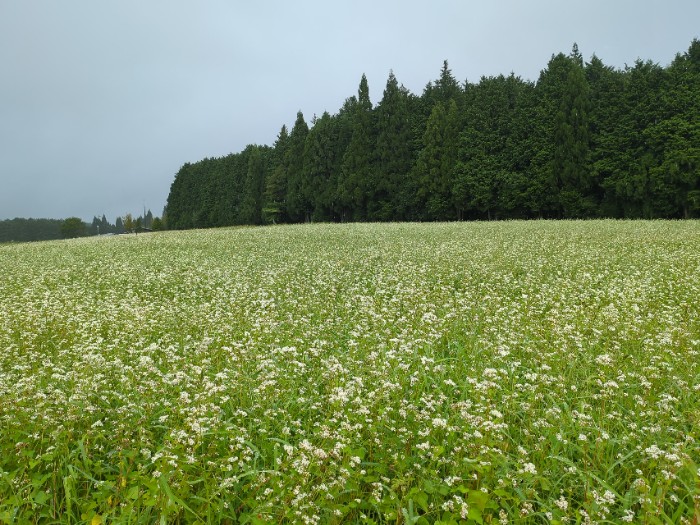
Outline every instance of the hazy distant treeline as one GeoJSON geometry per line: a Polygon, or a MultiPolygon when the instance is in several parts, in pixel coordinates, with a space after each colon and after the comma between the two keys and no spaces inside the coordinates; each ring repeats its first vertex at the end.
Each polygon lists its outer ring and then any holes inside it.
{"type": "Polygon", "coordinates": [[[390,73],[380,102],[371,104],[366,76],[362,77],[357,95],[349,98],[337,113],[314,117],[308,125],[300,111],[290,132],[284,125],[274,146],[249,146],[239,153],[185,164],[176,175],[167,202],[168,228],[184,228],[280,222],[323,221],[445,220],[499,218],[583,218],[588,217],[677,218],[700,217],[700,41],[694,39],[686,53],[679,53],[668,67],[641,60],[621,70],[606,65],[595,55],[585,63],[576,45],[570,54],[554,54],[535,83],[514,76],[482,77],[478,83],[458,83],[445,61],[439,79],[429,83],[419,97],[411,93],[390,73]]]}
{"type": "Polygon", "coordinates": [[[61,239],[61,228],[63,221],[54,219],[30,219],[16,218],[14,219],[0,221],[0,243],[15,241],[21,242],[45,240],[61,239]]]}
{"type": "Polygon", "coordinates": [[[149,209],[145,216],[140,216],[134,219],[128,212],[124,217],[117,217],[114,223],[110,223],[104,215],[100,218],[94,217],[90,224],[77,217],[71,217],[64,219],[35,219],[18,218],[7,220],[0,220],[0,243],[7,242],[26,242],[111,234],[119,234],[142,229],[161,229],[163,225],[161,218],[153,217],[152,213],[149,209]]]}

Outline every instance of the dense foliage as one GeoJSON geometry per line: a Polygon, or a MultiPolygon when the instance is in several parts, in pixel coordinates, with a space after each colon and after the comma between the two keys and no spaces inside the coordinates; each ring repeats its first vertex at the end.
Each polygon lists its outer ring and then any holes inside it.
{"type": "Polygon", "coordinates": [[[168,227],[176,229],[244,224],[314,221],[448,220],[490,218],[685,218],[700,215],[700,43],[694,39],[686,53],[680,54],[666,67],[640,60],[622,70],[606,66],[596,55],[585,63],[576,45],[569,55],[554,55],[535,83],[513,75],[483,78],[477,83],[458,84],[445,61],[439,79],[428,84],[421,96],[412,95],[390,74],[380,103],[372,106],[366,76],[362,77],[357,96],[350,97],[336,114],[325,113],[308,125],[300,111],[291,132],[284,125],[273,147],[250,145],[241,153],[185,164],[176,175],[167,202],[168,227]]]}
{"type": "Polygon", "coordinates": [[[0,523],[260,524],[264,523],[466,525],[490,524],[695,523],[700,515],[700,239],[697,221],[507,221],[427,224],[321,224],[85,238],[56,243],[0,245],[0,523]]]}
{"type": "Polygon", "coordinates": [[[13,241],[22,242],[59,239],[63,237],[61,227],[64,221],[56,219],[34,219],[14,218],[16,219],[0,220],[0,243],[13,241]]]}

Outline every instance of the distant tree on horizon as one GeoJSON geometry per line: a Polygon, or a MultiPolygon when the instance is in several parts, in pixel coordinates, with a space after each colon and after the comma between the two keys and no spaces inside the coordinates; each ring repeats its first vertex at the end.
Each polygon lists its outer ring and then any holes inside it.
{"type": "Polygon", "coordinates": [[[134,230],[135,226],[135,222],[131,213],[128,213],[124,216],[123,221],[123,227],[126,232],[130,232],[134,230]]]}
{"type": "Polygon", "coordinates": [[[62,223],[61,228],[61,234],[64,239],[83,237],[87,235],[87,225],[83,221],[83,220],[77,217],[70,217],[65,219],[62,223]]]}

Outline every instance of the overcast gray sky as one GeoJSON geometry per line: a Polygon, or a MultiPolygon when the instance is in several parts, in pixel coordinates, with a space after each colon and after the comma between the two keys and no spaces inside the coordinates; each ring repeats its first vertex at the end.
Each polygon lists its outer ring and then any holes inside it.
{"type": "Polygon", "coordinates": [[[283,123],[291,126],[299,109],[309,121],[316,114],[337,112],[346,98],[356,93],[362,73],[368,77],[372,102],[377,104],[392,68],[399,82],[416,94],[438,76],[445,58],[457,79],[477,82],[482,75],[515,74],[534,81],[554,53],[569,52],[574,41],[587,61],[594,52],[604,63],[621,68],[641,57],[667,66],[677,52],[686,52],[693,38],[700,37],[700,0],[423,0],[227,0],[0,0],[0,218],[78,216],[87,220],[103,214],[113,223],[117,215],[140,214],[144,206],[160,216],[175,174],[183,163],[240,151],[249,143],[272,144],[283,123]]]}

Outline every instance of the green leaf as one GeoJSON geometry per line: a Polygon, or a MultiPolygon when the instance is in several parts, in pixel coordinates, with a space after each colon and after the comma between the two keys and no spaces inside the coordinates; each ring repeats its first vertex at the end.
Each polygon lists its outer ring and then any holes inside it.
{"type": "Polygon", "coordinates": [[[171,502],[172,502],[188,511],[199,519],[201,520],[197,513],[192,510],[188,505],[173,493],[170,487],[165,478],[162,475],[159,479],[160,486],[163,490],[171,502]]]}
{"type": "Polygon", "coordinates": [[[429,510],[428,504],[429,496],[424,492],[416,492],[412,497],[413,501],[418,504],[423,511],[426,512],[429,510]]]}
{"type": "MultiPolygon", "coordinates": [[[[89,500],[87,501],[86,501],[81,505],[81,509],[83,513],[84,514],[91,517],[95,508],[97,507],[97,503],[95,501],[89,500]]],[[[82,519],[86,519],[88,518],[84,518],[82,519]]]]}
{"type": "Polygon", "coordinates": [[[483,512],[489,499],[489,495],[479,490],[473,490],[469,492],[467,500],[470,508],[475,507],[479,509],[480,513],[484,513],[483,512]]]}
{"type": "Polygon", "coordinates": [[[456,517],[453,513],[445,511],[442,515],[440,520],[436,521],[434,525],[459,525],[456,517]]]}
{"type": "Polygon", "coordinates": [[[51,498],[45,491],[41,491],[36,494],[35,494],[33,498],[34,502],[40,505],[42,505],[51,498]]]}
{"type": "Polygon", "coordinates": [[[479,524],[483,524],[483,520],[482,511],[475,507],[469,507],[468,515],[468,519],[473,521],[479,524]]]}
{"type": "Polygon", "coordinates": [[[126,497],[129,499],[134,500],[138,499],[140,490],[138,486],[132,486],[128,491],[126,497]]]}
{"type": "Polygon", "coordinates": [[[65,494],[66,506],[66,513],[69,519],[72,515],[72,505],[75,491],[74,488],[74,480],[72,476],[64,476],[63,479],[63,485],[65,494]]]}
{"type": "Polygon", "coordinates": [[[359,457],[362,460],[364,460],[366,456],[366,449],[363,447],[359,447],[357,448],[351,449],[351,455],[359,457]]]}

